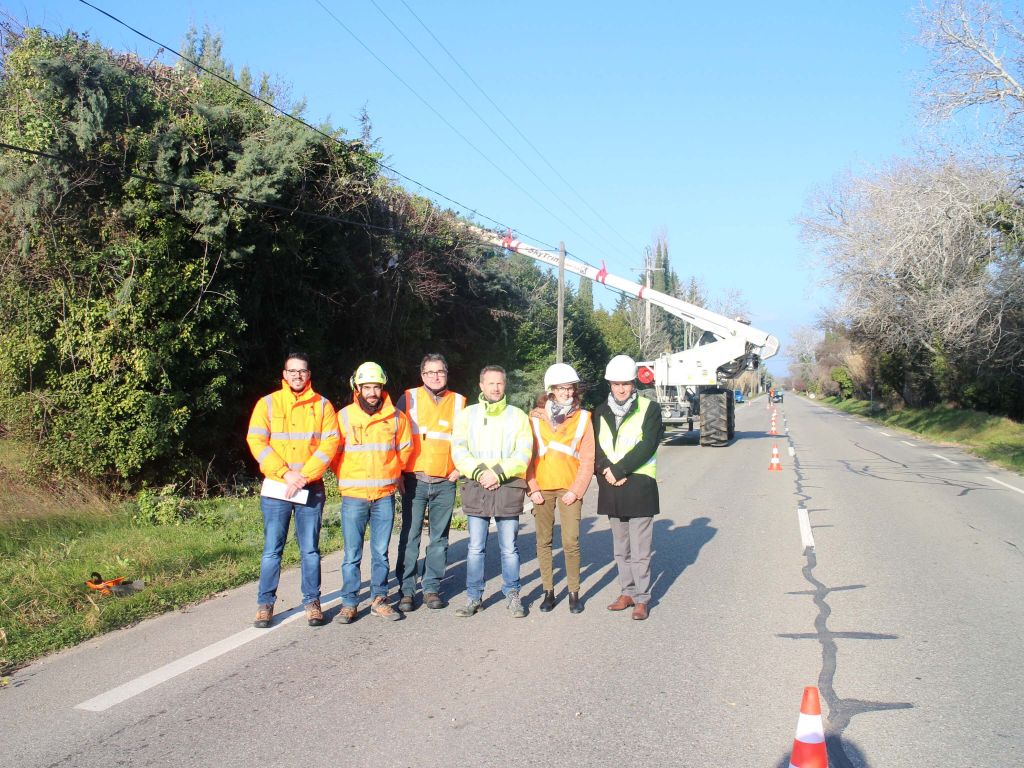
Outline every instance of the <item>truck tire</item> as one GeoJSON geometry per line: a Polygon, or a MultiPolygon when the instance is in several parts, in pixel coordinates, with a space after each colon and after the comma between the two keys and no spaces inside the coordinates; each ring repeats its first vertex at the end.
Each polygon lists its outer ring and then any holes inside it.
{"type": "Polygon", "coordinates": [[[728,417],[728,398],[733,397],[732,393],[719,389],[710,389],[700,393],[700,435],[699,440],[701,446],[718,447],[727,445],[729,440],[728,417]]]}
{"type": "Polygon", "coordinates": [[[734,398],[727,398],[727,436],[730,441],[735,438],[735,410],[736,404],[734,398]]]}

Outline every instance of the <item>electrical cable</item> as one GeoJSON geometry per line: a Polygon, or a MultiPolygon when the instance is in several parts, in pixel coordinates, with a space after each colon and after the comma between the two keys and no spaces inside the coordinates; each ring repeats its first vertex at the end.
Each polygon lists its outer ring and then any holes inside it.
{"type": "MultiPolygon", "coordinates": [[[[380,6],[376,0],[369,0],[373,6],[460,101],[484,126],[560,204],[586,226],[591,225],[545,181],[521,155],[504,139],[486,119],[444,75],[415,43],[380,6]]],[[[569,231],[595,250],[611,258],[611,254],[574,229],[569,227],[569,231]]]]}
{"type": "Polygon", "coordinates": [[[162,49],[169,51],[180,59],[189,63],[198,69],[228,85],[251,99],[264,105],[275,112],[300,124],[351,152],[359,154],[380,168],[431,193],[453,205],[494,224],[501,229],[517,231],[528,239],[555,250],[553,245],[533,236],[528,235],[449,196],[387,165],[370,154],[354,148],[340,139],[325,132],[269,101],[249,92],[231,80],[178,51],[174,48],[159,41],[103,9],[86,0],[78,1],[89,7],[130,31],[162,49]]]}
{"type": "Polygon", "coordinates": [[[634,246],[604,218],[560,172],[551,163],[520,129],[516,123],[501,108],[489,95],[485,89],[479,84],[408,4],[405,0],[399,0],[403,5],[458,68],[477,89],[491,105],[495,110],[516,132],[558,178],[567,186],[608,230],[617,236],[630,250],[634,250],[634,246]]]}

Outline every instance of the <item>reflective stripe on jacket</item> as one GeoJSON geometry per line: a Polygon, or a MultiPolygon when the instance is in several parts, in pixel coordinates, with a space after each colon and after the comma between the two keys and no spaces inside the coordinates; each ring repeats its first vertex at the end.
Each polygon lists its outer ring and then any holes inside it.
{"type": "Polygon", "coordinates": [[[524,479],[532,455],[533,438],[528,417],[521,409],[508,405],[505,398],[495,403],[488,403],[481,394],[480,402],[464,409],[456,418],[452,439],[452,456],[456,469],[466,477],[476,480],[485,469],[493,469],[502,483],[514,478],[524,479]]]}
{"type": "Polygon", "coordinates": [[[367,414],[356,401],[339,411],[340,445],[332,467],[338,479],[338,486],[343,495],[373,501],[396,492],[398,480],[412,452],[412,436],[408,417],[394,407],[388,395],[382,393],[383,403],[379,411],[372,415],[367,414]]]}
{"type": "MultiPolygon", "coordinates": [[[[621,423],[614,437],[612,428],[615,422],[609,424],[608,419],[614,416],[604,416],[598,439],[601,449],[612,463],[619,461],[636,445],[643,439],[643,423],[646,410],[652,406],[652,401],[644,397],[638,397],[637,402],[637,408],[626,416],[621,423]]],[[[656,452],[642,465],[638,469],[634,470],[634,474],[646,475],[652,478],[656,478],[656,452]]]]}
{"type": "Polygon", "coordinates": [[[264,476],[281,481],[288,470],[297,470],[310,482],[321,478],[337,452],[339,437],[336,413],[330,401],[315,392],[309,383],[301,393],[294,393],[283,380],[281,389],[260,399],[255,406],[250,419],[246,441],[264,476]]]}
{"type": "Polygon", "coordinates": [[[466,407],[466,397],[449,391],[437,402],[432,394],[423,387],[406,390],[404,397],[405,411],[409,418],[412,431],[412,454],[405,471],[410,472],[420,472],[433,477],[448,477],[456,467],[451,457],[452,433],[456,416],[466,407]]]}
{"type": "Polygon", "coordinates": [[[535,441],[534,454],[527,477],[531,492],[538,490],[571,490],[580,498],[585,494],[594,470],[594,441],[591,414],[585,410],[578,410],[555,429],[551,423],[545,410],[537,408],[532,412],[531,419],[535,441]]]}

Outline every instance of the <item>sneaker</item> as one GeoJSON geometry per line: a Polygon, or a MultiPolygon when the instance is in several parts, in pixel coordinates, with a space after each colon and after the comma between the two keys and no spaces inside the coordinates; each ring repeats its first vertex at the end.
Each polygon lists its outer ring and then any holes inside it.
{"type": "Polygon", "coordinates": [[[274,608],[272,604],[259,604],[254,624],[254,628],[268,628],[271,626],[274,608]]]}
{"type": "Polygon", "coordinates": [[[350,624],[355,618],[358,610],[356,606],[351,606],[343,605],[337,616],[337,621],[343,624],[350,624]]]}
{"type": "Polygon", "coordinates": [[[526,608],[522,604],[518,590],[511,590],[508,594],[506,600],[506,608],[510,611],[513,618],[519,618],[527,616],[526,608]]]}
{"type": "Polygon", "coordinates": [[[324,626],[325,621],[319,600],[315,600],[305,605],[305,613],[308,625],[314,627],[324,626]]]}
{"type": "Polygon", "coordinates": [[[401,614],[388,603],[387,597],[383,596],[379,596],[373,599],[370,608],[370,614],[389,620],[394,621],[401,619],[401,614]]]}
{"type": "Polygon", "coordinates": [[[455,616],[460,617],[470,617],[480,610],[482,609],[482,600],[478,599],[469,599],[465,606],[460,607],[455,610],[455,616]]]}

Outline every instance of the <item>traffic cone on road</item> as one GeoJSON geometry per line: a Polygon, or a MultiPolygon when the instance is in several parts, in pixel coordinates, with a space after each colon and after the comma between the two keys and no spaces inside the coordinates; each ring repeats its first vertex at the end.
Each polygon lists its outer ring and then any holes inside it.
{"type": "Polygon", "coordinates": [[[770,422],[770,429],[768,433],[770,435],[777,435],[776,420],[774,414],[773,415],[770,422]]]}
{"type": "Polygon", "coordinates": [[[804,691],[789,768],[827,768],[828,760],[818,690],[815,686],[807,686],[804,691]]]}
{"type": "Polygon", "coordinates": [[[770,459],[769,471],[782,471],[782,468],[779,456],[779,450],[777,444],[773,444],[771,460],[770,459]]]}

